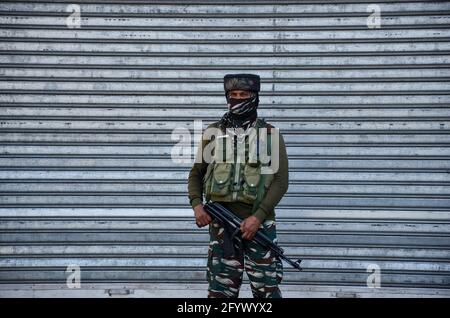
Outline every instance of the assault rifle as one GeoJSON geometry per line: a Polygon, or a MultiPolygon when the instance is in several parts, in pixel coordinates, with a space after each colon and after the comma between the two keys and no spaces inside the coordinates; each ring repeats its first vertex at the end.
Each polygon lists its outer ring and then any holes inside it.
{"type": "MultiPolygon", "coordinates": [[[[205,211],[209,214],[214,218],[215,218],[226,227],[227,227],[233,231],[232,238],[234,238],[240,231],[241,219],[218,202],[214,202],[208,201],[204,206],[205,211]]],[[[277,257],[283,259],[292,266],[297,269],[301,271],[302,269],[300,265],[301,260],[294,261],[290,259],[284,255],[284,250],[275,243],[265,234],[259,229],[253,238],[253,241],[265,248],[267,248],[271,250],[275,253],[277,257]]]]}

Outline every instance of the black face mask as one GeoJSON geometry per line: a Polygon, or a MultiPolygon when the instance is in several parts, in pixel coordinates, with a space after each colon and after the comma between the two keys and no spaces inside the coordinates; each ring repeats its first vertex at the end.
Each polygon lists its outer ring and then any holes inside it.
{"type": "Polygon", "coordinates": [[[254,93],[252,97],[244,99],[229,98],[226,93],[226,97],[228,105],[228,112],[222,117],[221,122],[222,127],[232,127],[234,128],[241,127],[245,129],[252,123],[256,120],[257,116],[257,109],[259,102],[259,97],[257,93],[254,93]]]}
{"type": "Polygon", "coordinates": [[[252,96],[252,97],[244,99],[227,98],[229,112],[238,117],[244,118],[248,116],[247,115],[255,112],[257,108],[259,100],[258,96],[252,96]]]}

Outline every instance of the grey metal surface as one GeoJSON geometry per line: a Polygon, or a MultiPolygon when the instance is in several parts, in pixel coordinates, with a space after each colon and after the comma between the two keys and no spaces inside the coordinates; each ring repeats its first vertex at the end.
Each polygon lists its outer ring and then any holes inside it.
{"type": "Polygon", "coordinates": [[[67,265],[80,265],[82,285],[99,289],[143,283],[150,294],[149,286],[182,286],[204,283],[208,232],[195,226],[187,198],[186,178],[191,164],[171,162],[172,130],[181,126],[193,130],[195,120],[203,120],[203,128],[225,112],[222,79],[227,72],[253,72],[262,75],[260,115],[282,130],[289,151],[291,180],[288,193],[277,208],[279,239],[288,255],[303,258],[304,272],[295,272],[286,266],[284,282],[289,296],[390,295],[448,295],[450,283],[450,27],[450,3],[445,1],[257,1],[157,1],[150,4],[121,1],[81,1],[81,28],[66,27],[68,1],[0,2],[0,287],[0,295],[25,295],[24,286],[33,286],[32,296],[42,286],[64,289],[67,265]],[[371,263],[381,267],[381,290],[374,293],[366,284],[371,263]],[[381,29],[367,28],[368,4],[378,4],[381,9],[381,29]]]}

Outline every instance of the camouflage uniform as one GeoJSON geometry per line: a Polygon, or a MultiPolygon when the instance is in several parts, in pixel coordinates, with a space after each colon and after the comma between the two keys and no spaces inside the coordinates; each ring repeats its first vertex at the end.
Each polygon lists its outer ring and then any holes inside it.
{"type": "MultiPolygon", "coordinates": [[[[209,284],[208,293],[208,298],[238,297],[240,288],[242,282],[244,267],[250,281],[252,294],[256,298],[281,298],[281,292],[278,286],[281,282],[283,269],[281,261],[273,255],[271,251],[263,248],[253,241],[243,240],[237,237],[234,239],[235,255],[228,257],[224,257],[224,251],[223,244],[226,231],[215,219],[209,226],[210,240],[208,253],[207,274],[207,279],[209,284]]],[[[264,229],[269,238],[276,242],[276,228],[275,221],[271,220],[267,220],[259,227],[264,229]]]]}

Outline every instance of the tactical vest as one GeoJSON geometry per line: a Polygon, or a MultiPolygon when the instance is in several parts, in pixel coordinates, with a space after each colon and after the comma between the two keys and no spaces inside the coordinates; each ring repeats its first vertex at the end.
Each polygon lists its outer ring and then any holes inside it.
{"type": "Polygon", "coordinates": [[[261,174],[261,166],[269,166],[270,162],[264,163],[260,162],[259,151],[260,147],[259,128],[267,127],[267,144],[265,148],[267,156],[271,156],[271,129],[273,127],[261,119],[257,119],[255,126],[255,133],[247,135],[236,142],[234,135],[218,135],[210,142],[215,142],[212,154],[212,160],[207,169],[204,179],[204,190],[206,200],[222,202],[241,202],[253,205],[251,213],[256,211],[260,203],[265,196],[270,185],[274,177],[273,173],[267,174],[261,174]],[[236,162],[238,149],[245,149],[245,161],[240,162],[236,162]],[[238,148],[243,147],[241,143],[246,143],[245,148],[238,148]]]}

